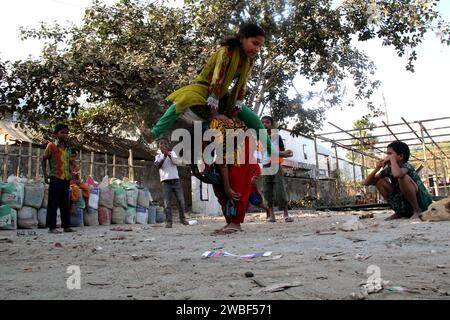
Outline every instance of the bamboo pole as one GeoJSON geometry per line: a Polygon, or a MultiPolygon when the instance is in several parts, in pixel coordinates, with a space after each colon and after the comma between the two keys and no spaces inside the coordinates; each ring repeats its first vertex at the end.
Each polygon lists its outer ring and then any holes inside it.
{"type": "Polygon", "coordinates": [[[3,180],[6,181],[8,177],[8,170],[9,154],[8,145],[8,141],[5,141],[4,151],[5,151],[3,167],[3,180]]]}
{"type": "Polygon", "coordinates": [[[113,154],[113,158],[112,171],[112,177],[115,178],[116,178],[116,154],[113,154]]]}
{"type": "Polygon", "coordinates": [[[37,153],[36,160],[37,158],[36,165],[36,176],[35,174],[36,180],[39,178],[40,166],[41,162],[40,155],[41,149],[39,148],[37,149],[37,153]]]}
{"type": "Polygon", "coordinates": [[[129,157],[128,161],[129,175],[129,179],[130,181],[134,181],[134,175],[133,160],[133,156],[132,149],[129,149],[129,157]]]}
{"type": "Polygon", "coordinates": [[[90,176],[93,177],[93,173],[94,159],[94,152],[91,152],[90,165],[90,176]]]}
{"type": "Polygon", "coordinates": [[[27,179],[31,179],[32,169],[32,146],[31,142],[29,142],[28,151],[28,168],[27,179]]]}
{"type": "Polygon", "coordinates": [[[17,165],[16,176],[19,177],[20,175],[20,169],[22,154],[22,144],[19,144],[19,148],[18,161],[17,165]]]}
{"type": "Polygon", "coordinates": [[[108,156],[106,152],[105,153],[105,174],[103,175],[108,176],[108,156]]]}

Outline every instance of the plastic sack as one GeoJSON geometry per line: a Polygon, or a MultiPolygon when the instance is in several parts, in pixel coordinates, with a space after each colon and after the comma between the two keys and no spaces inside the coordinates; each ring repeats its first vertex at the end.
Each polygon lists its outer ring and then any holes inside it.
{"type": "Polygon", "coordinates": [[[86,180],[86,184],[89,184],[87,185],[93,188],[97,188],[98,187],[98,183],[96,182],[95,181],[92,176],[89,175],[86,180]]]}
{"type": "Polygon", "coordinates": [[[146,189],[139,189],[138,192],[137,205],[140,207],[149,208],[151,199],[150,192],[146,189]]]}
{"type": "Polygon", "coordinates": [[[124,188],[120,186],[115,186],[117,187],[113,187],[114,193],[114,207],[123,207],[125,210],[127,207],[127,201],[126,192],[124,188]]]}
{"type": "Polygon", "coordinates": [[[18,217],[17,222],[18,220],[18,225],[20,228],[29,229],[34,229],[38,227],[37,210],[36,208],[30,207],[25,206],[20,209],[17,214],[18,217]]]}
{"type": "Polygon", "coordinates": [[[12,208],[15,209],[21,209],[23,205],[24,195],[24,185],[23,183],[15,182],[9,182],[4,185],[2,189],[1,200],[2,204],[7,205],[12,208]]]}
{"type": "Polygon", "coordinates": [[[90,191],[90,195],[88,205],[89,208],[94,208],[92,209],[98,210],[99,204],[99,199],[100,191],[98,187],[93,187],[91,186],[89,187],[90,191]]]}
{"type": "Polygon", "coordinates": [[[6,205],[1,205],[0,208],[0,230],[13,230],[17,229],[17,211],[12,208],[6,205]]]}
{"type": "Polygon", "coordinates": [[[86,206],[86,203],[83,195],[82,192],[79,192],[78,195],[77,200],[72,203],[72,206],[78,208],[82,208],[83,210],[86,206]]]}
{"type": "Polygon", "coordinates": [[[40,208],[38,211],[37,215],[38,221],[38,227],[41,228],[45,228],[46,226],[47,209],[45,208],[40,208]]]}
{"type": "Polygon", "coordinates": [[[41,206],[44,198],[44,194],[45,188],[43,183],[37,183],[33,184],[25,184],[24,189],[24,200],[23,204],[24,206],[35,207],[33,208],[39,209],[41,206]]]}
{"type": "Polygon", "coordinates": [[[126,189],[127,206],[136,207],[137,205],[139,190],[137,189],[126,189]]]}
{"type": "Polygon", "coordinates": [[[44,195],[43,200],[41,206],[41,208],[47,208],[48,204],[49,185],[47,184],[45,184],[44,187],[44,195]]]}
{"type": "Polygon", "coordinates": [[[136,209],[136,223],[139,224],[148,224],[148,213],[149,213],[147,208],[138,206],[136,209]]]}
{"type": "Polygon", "coordinates": [[[114,206],[114,190],[108,186],[104,187],[105,186],[100,186],[99,189],[100,190],[99,197],[99,207],[105,207],[109,209],[112,209],[114,206]]]}
{"type": "Polygon", "coordinates": [[[156,209],[156,223],[160,223],[164,222],[166,217],[165,216],[164,208],[160,206],[157,206],[156,209]]]}
{"type": "Polygon", "coordinates": [[[148,210],[148,223],[151,224],[155,224],[156,222],[156,206],[153,206],[152,204],[148,210]]]}
{"type": "Polygon", "coordinates": [[[136,207],[133,207],[131,206],[127,208],[126,212],[126,216],[125,223],[130,224],[135,224],[136,222],[136,215],[137,215],[136,211],[136,207]]]}
{"type": "Polygon", "coordinates": [[[99,216],[98,211],[97,209],[89,208],[86,210],[84,210],[84,217],[83,215],[84,225],[87,226],[98,226],[99,224],[99,216]]]}
{"type": "Polygon", "coordinates": [[[84,226],[84,220],[83,222],[84,214],[84,209],[79,207],[72,206],[71,210],[70,223],[71,227],[80,227],[84,226]]]}
{"type": "Polygon", "coordinates": [[[114,207],[112,210],[112,217],[111,222],[114,224],[123,224],[125,223],[126,213],[126,209],[120,206],[121,207],[114,207]]]}
{"type": "Polygon", "coordinates": [[[111,220],[112,210],[108,208],[100,206],[99,207],[98,212],[99,224],[102,225],[109,225],[111,224],[111,220]]]}

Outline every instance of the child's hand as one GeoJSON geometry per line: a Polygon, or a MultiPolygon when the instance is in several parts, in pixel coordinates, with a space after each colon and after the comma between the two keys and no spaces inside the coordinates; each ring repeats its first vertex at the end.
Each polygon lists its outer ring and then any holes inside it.
{"type": "Polygon", "coordinates": [[[240,194],[240,193],[235,192],[233,189],[229,188],[230,189],[226,189],[225,192],[227,196],[230,200],[239,201],[241,195],[240,194]]]}
{"type": "Polygon", "coordinates": [[[48,174],[44,174],[44,183],[49,184],[50,180],[49,182],[49,178],[48,174]]]}
{"type": "Polygon", "coordinates": [[[384,167],[386,163],[386,160],[384,159],[382,160],[380,160],[377,162],[376,169],[378,169],[378,170],[384,167]]]}
{"type": "Polygon", "coordinates": [[[257,176],[253,176],[251,180],[251,184],[256,185],[258,183],[259,179],[259,177],[257,176]]]}

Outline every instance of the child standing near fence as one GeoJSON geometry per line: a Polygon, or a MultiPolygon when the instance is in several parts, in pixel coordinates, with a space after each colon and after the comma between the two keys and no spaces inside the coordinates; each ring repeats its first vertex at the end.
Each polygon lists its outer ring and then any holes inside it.
{"type": "Polygon", "coordinates": [[[70,227],[70,182],[71,178],[70,169],[70,148],[67,143],[69,135],[69,127],[64,124],[57,124],[54,130],[55,142],[49,142],[44,152],[42,163],[45,183],[49,183],[49,189],[47,213],[46,225],[49,229],[49,233],[62,233],[56,228],[57,218],[57,209],[60,208],[62,227],[65,232],[75,232],[70,227]],[[47,171],[47,160],[49,164],[49,174],[47,171]]]}

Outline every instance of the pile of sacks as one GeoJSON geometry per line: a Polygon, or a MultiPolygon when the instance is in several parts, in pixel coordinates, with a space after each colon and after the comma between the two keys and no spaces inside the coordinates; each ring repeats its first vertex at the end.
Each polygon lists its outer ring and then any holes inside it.
{"type": "MultiPolygon", "coordinates": [[[[90,194],[87,202],[84,198],[81,191],[77,200],[71,203],[71,226],[75,227],[117,224],[144,224],[157,222],[152,213],[156,211],[156,207],[152,205],[153,201],[149,190],[127,180],[122,181],[115,179],[109,180],[106,175],[100,184],[96,183],[90,176],[86,182],[89,186],[90,194]]],[[[40,181],[28,181],[27,179],[10,176],[6,183],[0,183],[0,230],[13,230],[19,228],[31,229],[46,226],[46,222],[48,199],[48,186],[40,181]]],[[[61,226],[60,212],[58,208],[57,219],[57,227],[61,226]]]]}

